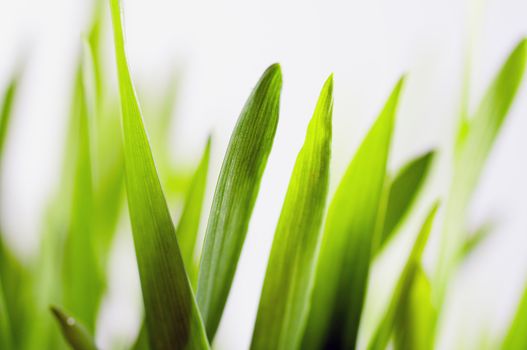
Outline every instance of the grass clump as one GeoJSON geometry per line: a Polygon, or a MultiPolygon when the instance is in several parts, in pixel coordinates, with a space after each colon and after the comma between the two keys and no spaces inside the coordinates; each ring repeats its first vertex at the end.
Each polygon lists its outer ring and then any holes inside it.
{"type": "MultiPolygon", "coordinates": [[[[144,319],[137,338],[128,340],[132,349],[209,349],[215,337],[232,284],[279,121],[282,75],[281,67],[275,63],[264,71],[244,106],[233,131],[216,184],[202,247],[197,236],[204,206],[212,143],[209,136],[195,172],[181,171],[170,164],[166,147],[168,118],[160,118],[161,127],[144,127],[154,121],[145,120],[127,62],[120,0],[109,0],[119,89],[113,91],[104,72],[101,43],[103,3],[98,2],[93,23],[85,37],[74,80],[70,122],[61,187],[48,208],[39,255],[29,263],[23,263],[0,236],[0,349],[96,349],[96,322],[108,281],[107,268],[110,250],[126,198],[144,305],[144,319]],[[168,205],[179,199],[184,205],[178,222],[174,222],[168,205]]],[[[349,164],[335,193],[329,199],[333,100],[333,74],[323,86],[295,164],[275,232],[251,342],[250,349],[356,349],[373,264],[410,215],[415,217],[420,193],[426,185],[436,151],[425,152],[410,160],[392,176],[388,170],[398,106],[404,97],[404,77],[400,78],[349,164]]],[[[488,231],[470,237],[466,235],[467,210],[489,154],[522,82],[527,58],[527,43],[522,39],[506,60],[472,117],[462,116],[455,146],[454,169],[448,195],[424,206],[430,206],[383,314],[365,345],[366,349],[433,349],[446,292],[460,261],[482,241],[488,231]],[[423,268],[423,257],[431,231],[437,225],[442,225],[440,256],[435,273],[431,275],[423,268]],[[436,215],[442,206],[445,216],[436,215]]],[[[495,343],[497,348],[512,350],[527,349],[527,292],[506,335],[495,343]]],[[[5,90],[0,112],[0,158],[4,148],[21,75],[18,70],[5,90]]],[[[173,97],[169,90],[167,106],[173,97]]]]}

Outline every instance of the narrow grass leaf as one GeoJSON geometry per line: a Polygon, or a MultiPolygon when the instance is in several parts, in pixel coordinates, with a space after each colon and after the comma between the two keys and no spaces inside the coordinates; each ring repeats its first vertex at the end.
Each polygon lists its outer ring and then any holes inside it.
{"type": "Polygon", "coordinates": [[[20,74],[16,74],[9,83],[4,93],[0,113],[0,157],[2,156],[7,136],[7,133],[11,119],[12,111],[16,93],[19,82],[20,74]]]}
{"type": "Polygon", "coordinates": [[[368,346],[368,350],[385,350],[389,342],[398,320],[403,311],[405,304],[401,301],[407,298],[411,290],[413,281],[421,263],[421,258],[430,234],[435,217],[439,204],[435,204],[430,211],[419,233],[398,281],[392,294],[388,307],[382,320],[375,332],[368,346]]]}
{"type": "Polygon", "coordinates": [[[90,133],[90,115],[83,67],[78,70],[75,93],[75,113],[77,129],[76,135],[77,145],[77,150],[75,154],[75,163],[74,184],[72,196],[70,222],[64,249],[64,305],[76,315],[80,321],[93,333],[99,303],[102,295],[102,283],[100,269],[98,264],[94,239],[93,188],[93,182],[90,133]]]}
{"type": "Polygon", "coordinates": [[[426,274],[421,265],[419,266],[413,275],[410,288],[401,297],[399,303],[402,303],[400,312],[397,316],[395,324],[394,338],[394,349],[399,350],[429,350],[433,349],[434,339],[434,328],[437,312],[432,299],[432,289],[431,284],[426,274]]]}
{"type": "Polygon", "coordinates": [[[311,308],[302,348],[313,349],[324,347],[354,349],[366,291],[367,280],[373,253],[375,248],[375,229],[386,177],[386,168],[394,125],[396,109],[404,79],[400,79],[384,107],[350,164],[329,206],[317,269],[311,308]]]}
{"type": "Polygon", "coordinates": [[[51,307],[51,310],[58,322],[64,337],[70,346],[75,350],[97,350],[97,348],[92,337],[84,326],[76,321],[74,318],[68,315],[57,307],[51,307]]]}
{"type": "Polygon", "coordinates": [[[275,63],[265,71],[248,99],[232,134],[225,156],[216,187],[205,237],[198,278],[197,297],[209,338],[213,339],[219,324],[230,289],[245,238],[262,177],[273,142],[278,120],[280,95],[282,82],[280,66],[275,63]]]}
{"type": "Polygon", "coordinates": [[[129,71],[125,52],[119,0],[110,0],[114,34],[115,48],[121,104],[125,159],[126,184],[129,210],[145,308],[145,318],[151,346],[153,350],[166,349],[209,349],[204,329],[185,268],[172,221],[156,170],[136,95],[129,71]]]}
{"type": "Polygon", "coordinates": [[[193,284],[197,281],[197,268],[194,262],[194,255],[198,234],[201,215],[205,194],[210,155],[211,139],[207,140],[206,146],[198,166],[191,180],[190,186],[186,196],[182,213],[176,230],[176,234],[186,268],[193,284]]]}
{"type": "Polygon", "coordinates": [[[441,238],[439,259],[437,267],[435,283],[436,297],[439,305],[442,303],[450,276],[457,263],[458,254],[465,240],[464,229],[467,208],[488,156],[504,122],[518,90],[523,77],[527,60],[527,42],[524,38],[515,48],[505,62],[485,94],[473,116],[468,120],[464,136],[458,142],[456,150],[453,177],[450,192],[446,206],[445,221],[441,238]]]}
{"type": "Polygon", "coordinates": [[[388,192],[388,196],[386,210],[382,226],[379,248],[380,250],[388,242],[397,227],[409,211],[423,184],[428,174],[428,172],[434,158],[435,152],[431,151],[423,154],[412,160],[403,166],[389,185],[388,192]]]}
{"type": "Polygon", "coordinates": [[[527,348],[527,331],[526,333],[527,325],[527,289],[526,287],[516,309],[516,312],[511,324],[509,327],[504,339],[501,349],[504,350],[522,350],[527,348]]]}
{"type": "Polygon", "coordinates": [[[322,90],[315,111],[308,128],[304,144],[297,158],[276,230],[260,301],[252,342],[251,349],[294,349],[299,348],[307,317],[314,278],[314,267],[327,195],[331,149],[331,134],[333,76],[329,76],[322,90]]]}

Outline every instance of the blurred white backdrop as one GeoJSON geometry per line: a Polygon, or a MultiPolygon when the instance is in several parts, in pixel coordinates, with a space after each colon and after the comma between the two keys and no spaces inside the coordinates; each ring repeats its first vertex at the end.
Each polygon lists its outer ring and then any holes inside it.
{"type": "MultiPolygon", "coordinates": [[[[441,195],[448,186],[449,166],[448,153],[455,129],[463,72],[467,59],[471,66],[470,102],[473,109],[495,71],[514,44],[527,33],[527,2],[523,0],[462,1],[458,0],[288,1],[254,1],[232,0],[217,1],[123,0],[129,60],[136,84],[149,87],[162,83],[173,67],[182,73],[171,147],[175,158],[196,161],[209,131],[213,133],[213,154],[208,195],[209,201],[232,128],[251,89],[264,69],[273,62],[281,62],[284,81],[279,125],[232,290],[216,342],[217,346],[227,349],[246,349],[249,343],[271,242],[292,167],[323,81],[333,71],[335,75],[334,132],[331,188],[335,187],[349,160],[398,77],[403,73],[409,74],[399,115],[391,162],[392,170],[414,154],[433,147],[442,151],[434,177],[421,203],[441,195]]],[[[86,0],[3,0],[0,5],[0,86],[4,86],[20,52],[29,47],[30,59],[8,143],[1,187],[2,219],[11,244],[27,258],[37,249],[39,228],[45,204],[57,186],[68,110],[72,76],[81,34],[91,17],[91,2],[86,0]]],[[[453,283],[439,346],[443,349],[466,348],[474,345],[481,333],[497,337],[506,325],[527,277],[527,202],[527,167],[524,150],[527,146],[527,84],[524,84],[490,159],[472,207],[470,220],[474,225],[493,217],[499,222],[495,233],[463,267],[453,283]]],[[[112,274],[114,278],[100,318],[98,340],[102,346],[136,331],[139,287],[130,236],[127,232],[118,238],[120,244],[113,257],[112,274]]],[[[374,270],[379,275],[398,258],[391,249],[374,270]]],[[[372,295],[385,287],[374,277],[372,295]]],[[[108,39],[108,61],[113,64],[113,53],[108,39]]],[[[428,255],[433,263],[434,241],[428,255]]]]}

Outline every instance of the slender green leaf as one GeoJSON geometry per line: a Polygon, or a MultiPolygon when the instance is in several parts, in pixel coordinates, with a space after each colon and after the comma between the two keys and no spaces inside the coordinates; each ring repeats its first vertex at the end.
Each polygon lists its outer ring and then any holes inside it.
{"type": "Polygon", "coordinates": [[[84,326],[78,322],[72,317],[68,315],[61,310],[56,307],[51,307],[51,311],[57,320],[60,326],[63,335],[66,340],[71,347],[75,350],[96,350],[97,348],[92,337],[88,332],[84,326]]]}
{"type": "Polygon", "coordinates": [[[410,288],[400,297],[401,308],[400,312],[397,316],[395,324],[394,341],[394,348],[397,350],[429,350],[433,349],[434,339],[434,327],[437,311],[433,303],[431,284],[422,266],[419,266],[414,273],[410,288]]]}
{"type": "Polygon", "coordinates": [[[308,313],[309,299],[313,288],[315,259],[320,238],[320,227],[322,223],[328,187],[331,146],[331,131],[333,77],[329,76],[322,90],[315,111],[308,128],[304,145],[297,158],[276,230],[261,297],[252,342],[251,349],[297,349],[300,345],[308,313]]]}
{"type": "Polygon", "coordinates": [[[465,241],[462,246],[459,255],[459,262],[461,263],[477,249],[489,236],[493,231],[494,227],[492,223],[485,223],[476,229],[476,230],[466,237],[465,241]]]}
{"type": "Polygon", "coordinates": [[[379,249],[381,249],[389,240],[399,224],[404,218],[411,207],[421,188],[425,180],[434,157],[434,152],[430,151],[412,160],[403,166],[399,171],[397,175],[389,185],[386,212],[382,226],[382,233],[380,239],[379,249]]]}
{"type": "Polygon", "coordinates": [[[230,289],[244,241],[261,180],[273,142],[278,120],[280,95],[282,82],[280,66],[275,63],[265,71],[246,103],[232,134],[217,183],[208,222],[199,271],[197,297],[209,338],[214,339],[230,289]]]}
{"type": "Polygon", "coordinates": [[[177,241],[175,230],[157,174],[136,95],[129,71],[125,52],[119,0],[110,0],[113,26],[119,86],[121,101],[125,162],[126,184],[129,210],[145,308],[145,319],[152,349],[209,349],[205,332],[177,241]]]}
{"type": "Polygon", "coordinates": [[[398,281],[392,294],[392,296],[385,314],[381,322],[378,326],[368,346],[368,350],[383,350],[387,347],[396,324],[396,322],[404,310],[405,303],[401,302],[408,296],[411,290],[413,281],[421,263],[421,258],[425,247],[429,237],[437,210],[439,204],[435,204],[429,213],[419,233],[398,281]]]}
{"type": "Polygon", "coordinates": [[[4,148],[8,130],[11,119],[13,106],[20,77],[20,74],[17,72],[11,80],[8,85],[4,93],[3,100],[1,107],[0,114],[0,160],[3,153],[4,148]]]}
{"type": "Polygon", "coordinates": [[[192,178],[190,186],[186,196],[184,207],[176,230],[176,234],[182,253],[186,269],[194,286],[197,276],[197,269],[194,260],[194,255],[198,234],[201,215],[205,192],[210,155],[210,149],[211,139],[209,137],[201,160],[192,178]]]}
{"type": "Polygon", "coordinates": [[[372,255],[375,250],[375,235],[377,219],[386,176],[386,168],[394,124],[396,109],[404,79],[401,79],[395,87],[384,108],[363,142],[347,170],[332,200],[328,211],[317,269],[310,314],[302,348],[313,349],[324,347],[354,349],[365,296],[368,276],[372,255]]]}
{"type": "Polygon", "coordinates": [[[94,329],[98,307],[102,294],[102,284],[94,241],[93,208],[93,187],[89,111],[84,72],[80,67],[76,84],[75,114],[77,119],[77,151],[75,155],[75,167],[72,206],[69,226],[64,251],[64,305],[76,315],[82,323],[86,325],[92,333],[94,329]]]}
{"type": "Polygon", "coordinates": [[[466,211],[472,195],[491,149],[512,104],[524,75],[527,58],[527,41],[523,38],[512,52],[488,89],[474,115],[468,121],[464,135],[457,145],[453,176],[445,214],[445,222],[441,239],[439,259],[435,278],[438,306],[443,301],[450,276],[458,261],[458,255],[465,239],[464,231],[466,211]]]}

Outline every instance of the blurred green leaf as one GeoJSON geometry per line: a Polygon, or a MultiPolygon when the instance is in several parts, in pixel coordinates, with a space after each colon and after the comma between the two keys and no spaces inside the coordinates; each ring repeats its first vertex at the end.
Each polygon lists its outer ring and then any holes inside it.
{"type": "Polygon", "coordinates": [[[251,215],[258,192],[261,179],[273,142],[278,120],[280,94],[282,83],[280,65],[274,64],[265,71],[248,99],[232,134],[217,183],[208,222],[199,271],[197,297],[206,327],[209,340],[214,338],[230,289],[247,231],[251,215]]]}
{"type": "Polygon", "coordinates": [[[134,350],[148,350],[150,349],[147,330],[143,319],[139,332],[133,345],[131,349],[134,350]]]}
{"type": "Polygon", "coordinates": [[[504,350],[522,350],[527,348],[527,289],[526,287],[516,309],[516,312],[514,317],[505,336],[501,349],[504,350]]]}
{"type": "MultiPolygon", "coordinates": [[[[70,221],[64,249],[64,283],[63,287],[64,293],[64,305],[76,315],[82,323],[86,325],[92,333],[94,329],[99,304],[102,294],[103,283],[101,279],[101,274],[97,259],[94,237],[95,228],[93,224],[94,220],[93,186],[90,132],[90,122],[91,114],[87,94],[87,78],[83,66],[78,71],[76,86],[75,113],[77,120],[76,144],[74,183],[70,221]]],[[[87,63],[83,61],[82,66],[87,63]]]]}
{"type": "Polygon", "coordinates": [[[94,342],[92,336],[88,332],[83,325],[79,323],[72,317],[68,315],[61,310],[56,307],[51,307],[51,311],[57,320],[60,326],[63,335],[66,340],[71,347],[75,350],[98,350],[94,342]]]}
{"type": "Polygon", "coordinates": [[[409,283],[410,287],[401,296],[398,302],[402,304],[395,323],[394,342],[394,349],[399,350],[429,350],[433,349],[434,343],[434,324],[436,320],[437,311],[432,300],[432,291],[431,284],[426,274],[421,265],[419,265],[412,275],[412,281],[409,283]]]}
{"type": "Polygon", "coordinates": [[[4,293],[2,281],[0,278],[0,348],[5,349],[9,349],[14,348],[12,337],[11,325],[9,311],[7,307],[7,303],[4,296],[4,293]]]}
{"type": "Polygon", "coordinates": [[[205,192],[209,164],[211,139],[209,137],[200,162],[192,178],[190,186],[187,193],[183,209],[176,231],[176,235],[178,239],[186,269],[190,277],[192,283],[194,286],[197,278],[197,268],[194,262],[194,255],[198,234],[201,215],[205,192]]]}
{"type": "Polygon", "coordinates": [[[439,307],[443,300],[450,276],[458,261],[458,254],[465,240],[464,229],[466,212],[470,199],[479,179],[491,149],[512,104],[524,75],[526,60],[527,41],[523,38],[512,52],[488,89],[474,115],[468,120],[463,132],[463,137],[458,140],[455,157],[453,177],[445,211],[445,222],[441,237],[439,261],[437,267],[435,284],[436,296],[439,307]]]}
{"type": "Polygon", "coordinates": [[[315,259],[320,239],[320,228],[323,218],[328,188],[331,147],[331,124],[333,103],[332,94],[334,77],[330,76],[322,89],[314,114],[308,127],[304,145],[297,158],[276,230],[263,288],[251,345],[251,349],[294,349],[299,348],[309,309],[309,301],[313,286],[315,259]]]}
{"type": "Polygon", "coordinates": [[[120,4],[119,0],[110,0],[121,103],[125,159],[126,184],[129,210],[145,308],[145,317],[150,343],[153,349],[209,349],[205,332],[186,271],[177,240],[175,230],[157,174],[136,95],[129,71],[125,52],[120,4]]]}
{"type": "Polygon", "coordinates": [[[377,120],[370,130],[349,166],[332,200],[327,214],[325,230],[322,240],[310,313],[302,348],[309,349],[317,349],[322,347],[354,349],[366,291],[368,275],[376,240],[376,226],[386,175],[386,164],[388,159],[397,105],[404,79],[401,79],[397,84],[377,120]]]}
{"type": "Polygon", "coordinates": [[[388,189],[388,196],[385,215],[382,225],[382,233],[380,238],[379,251],[389,241],[398,226],[410,209],[422,186],[428,174],[429,169],[434,157],[435,152],[429,151],[405,164],[398,172],[394,179],[390,183],[388,189]]]}
{"type": "Polygon", "coordinates": [[[368,346],[368,350],[384,350],[388,345],[390,338],[398,320],[403,312],[405,307],[403,300],[407,298],[410,293],[415,276],[421,263],[421,258],[430,234],[435,217],[439,204],[435,204],[430,211],[419,233],[398,281],[393,292],[387,309],[384,316],[376,329],[372,338],[368,346]]]}
{"type": "Polygon", "coordinates": [[[5,145],[7,134],[11,119],[13,106],[18,87],[21,74],[18,70],[9,82],[3,96],[3,99],[0,111],[0,159],[2,157],[5,145]]]}

